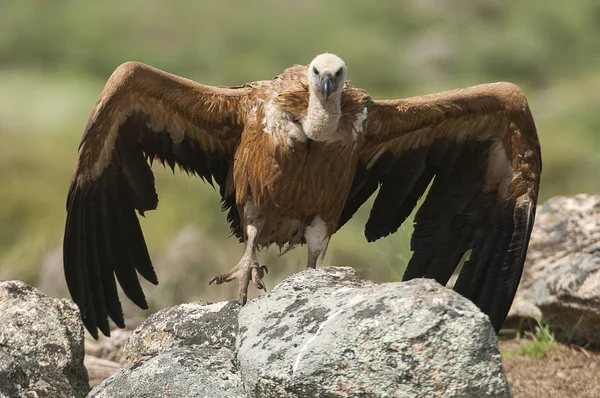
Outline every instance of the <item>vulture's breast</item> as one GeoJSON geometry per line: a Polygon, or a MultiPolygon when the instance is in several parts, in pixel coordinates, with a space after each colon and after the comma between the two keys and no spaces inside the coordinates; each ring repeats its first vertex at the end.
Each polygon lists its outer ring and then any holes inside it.
{"type": "MultiPolygon", "coordinates": [[[[330,143],[314,142],[308,143],[292,139],[287,141],[281,138],[289,131],[265,131],[261,123],[247,125],[236,153],[234,164],[234,181],[237,203],[242,204],[249,200],[260,206],[266,216],[265,237],[273,243],[295,242],[302,234],[305,227],[318,215],[324,220],[331,234],[335,231],[355,174],[357,160],[357,143],[350,132],[347,139],[330,143]]],[[[289,132],[299,127],[290,121],[289,132]]]]}

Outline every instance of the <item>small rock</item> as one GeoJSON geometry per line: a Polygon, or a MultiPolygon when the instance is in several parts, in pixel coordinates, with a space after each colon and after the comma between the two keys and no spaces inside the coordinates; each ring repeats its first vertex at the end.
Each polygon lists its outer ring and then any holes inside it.
{"type": "Polygon", "coordinates": [[[83,328],[77,307],[70,300],[49,298],[37,290],[19,281],[0,282],[0,393],[10,397],[84,397],[89,390],[88,377],[83,362],[84,353],[83,340],[83,328]]]}
{"type": "Polygon", "coordinates": [[[542,319],[548,324],[558,340],[569,343],[600,345],[600,267],[600,195],[577,195],[570,197],[556,197],[548,200],[538,209],[534,228],[530,241],[523,277],[505,325],[509,327],[516,326],[521,318],[542,319]]]}

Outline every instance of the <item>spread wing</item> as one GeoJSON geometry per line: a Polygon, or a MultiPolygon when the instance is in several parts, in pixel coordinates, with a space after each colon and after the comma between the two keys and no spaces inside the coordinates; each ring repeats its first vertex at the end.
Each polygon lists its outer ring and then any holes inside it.
{"type": "Polygon", "coordinates": [[[495,83],[402,100],[373,101],[369,106],[360,163],[340,224],[345,223],[364,202],[379,188],[365,230],[366,239],[373,241],[395,232],[411,213],[420,197],[430,188],[416,215],[411,247],[414,252],[404,275],[404,280],[420,277],[433,278],[446,285],[466,251],[472,249],[469,260],[465,262],[453,288],[470,299],[488,314],[496,330],[500,329],[512,302],[520,279],[534,219],[541,169],[541,154],[535,126],[526,99],[518,87],[509,83],[495,83]]]}
{"type": "Polygon", "coordinates": [[[116,286],[115,276],[127,296],[140,307],[147,308],[145,297],[139,282],[137,273],[156,285],[157,281],[135,210],[140,213],[157,208],[158,198],[154,184],[154,177],[149,163],[156,159],[173,168],[177,165],[186,172],[196,174],[212,184],[213,179],[219,184],[225,207],[230,207],[229,217],[233,227],[240,221],[234,203],[235,194],[228,181],[229,170],[243,127],[245,108],[250,87],[220,88],[205,86],[138,63],[127,63],[120,66],[109,79],[90,118],[80,145],[76,167],[67,198],[67,216],[64,240],[64,271],[70,294],[80,308],[85,327],[97,338],[97,328],[109,336],[108,315],[120,328],[125,326],[116,286]]]}

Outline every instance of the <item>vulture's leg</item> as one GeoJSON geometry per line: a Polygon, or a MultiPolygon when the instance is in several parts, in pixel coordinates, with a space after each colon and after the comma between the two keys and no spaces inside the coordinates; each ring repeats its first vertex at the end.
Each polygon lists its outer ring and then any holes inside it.
{"type": "MultiPolygon", "coordinates": [[[[264,225],[264,218],[260,216],[250,217],[246,214],[245,237],[245,252],[238,264],[228,272],[217,276],[211,279],[209,285],[213,283],[220,284],[231,281],[238,278],[239,284],[239,301],[243,306],[247,300],[247,291],[250,280],[252,280],[255,286],[266,291],[266,286],[262,280],[262,278],[267,269],[265,265],[261,266],[257,263],[256,255],[259,235],[264,225]]],[[[246,212],[249,213],[248,210],[246,205],[246,212]]]]}
{"type": "Polygon", "coordinates": [[[319,257],[324,256],[327,249],[330,238],[327,228],[327,226],[320,216],[316,216],[311,223],[306,229],[304,236],[308,247],[308,257],[307,268],[311,268],[315,269],[318,261],[319,257]]]}

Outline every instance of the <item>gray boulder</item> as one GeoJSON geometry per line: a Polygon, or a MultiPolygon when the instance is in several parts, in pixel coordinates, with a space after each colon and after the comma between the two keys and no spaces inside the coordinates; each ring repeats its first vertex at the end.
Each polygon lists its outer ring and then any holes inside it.
{"type": "Polygon", "coordinates": [[[521,283],[507,320],[506,326],[514,326],[523,318],[543,319],[555,334],[557,339],[570,343],[600,345],[600,255],[600,195],[577,195],[570,197],[555,197],[547,201],[538,209],[534,228],[530,242],[527,259],[521,283]]]}
{"type": "Polygon", "coordinates": [[[89,390],[87,374],[83,364],[84,351],[83,340],[83,329],[77,307],[68,300],[47,297],[35,289],[17,281],[0,282],[0,396],[11,397],[84,397],[89,390]]]}
{"type": "Polygon", "coordinates": [[[240,310],[236,303],[186,304],[164,310],[149,319],[132,334],[124,349],[132,364],[116,373],[93,390],[89,397],[150,397],[169,396],[212,397],[511,397],[498,352],[496,337],[487,317],[470,301],[430,280],[416,280],[404,283],[377,284],[358,279],[353,269],[345,267],[329,267],[297,273],[286,279],[271,292],[252,301],[240,310]]]}
{"type": "Polygon", "coordinates": [[[497,347],[497,339],[487,317],[470,301],[431,280],[415,280],[403,283],[387,283],[378,285],[358,280],[351,268],[328,268],[319,270],[307,270],[283,282],[272,293],[252,301],[239,312],[238,360],[246,390],[258,397],[343,397],[350,396],[373,397],[455,397],[501,397],[510,396],[497,347]]]}

